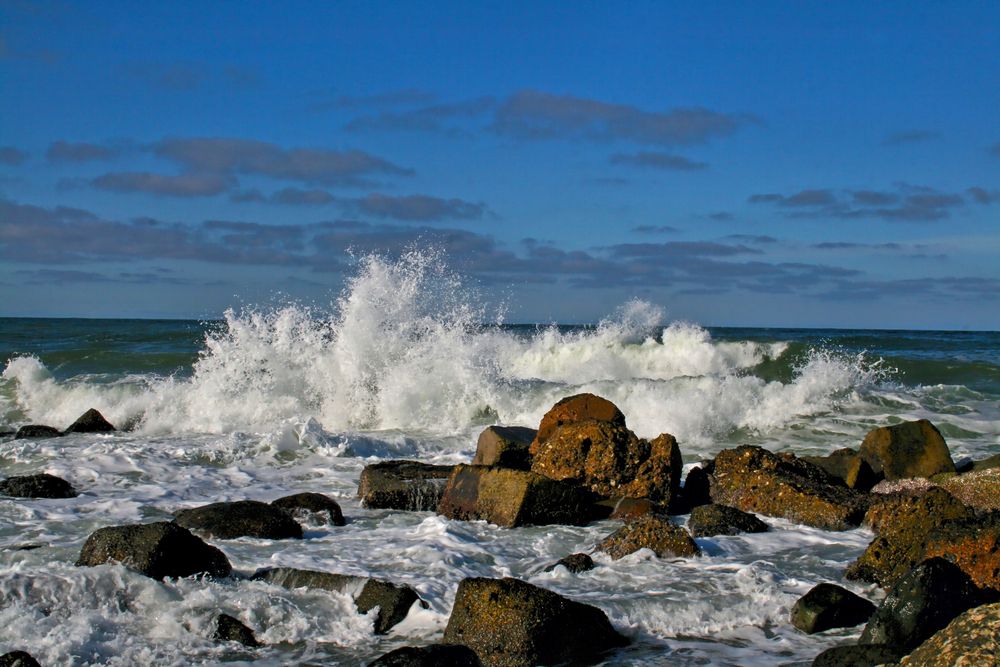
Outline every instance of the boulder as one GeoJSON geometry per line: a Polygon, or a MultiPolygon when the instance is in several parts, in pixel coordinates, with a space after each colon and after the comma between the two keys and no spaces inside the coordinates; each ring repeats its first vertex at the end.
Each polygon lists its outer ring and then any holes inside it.
{"type": "Polygon", "coordinates": [[[957,617],[943,629],[937,632],[907,656],[900,661],[900,667],[953,667],[957,665],[996,665],[1000,652],[1000,603],[979,606],[968,610],[957,617]]]}
{"type": "Polygon", "coordinates": [[[103,433],[116,431],[115,427],[109,422],[104,417],[100,412],[92,408],[87,411],[65,430],[65,433],[103,433]]]}
{"type": "Polygon", "coordinates": [[[691,468],[685,479],[683,487],[680,492],[684,504],[689,510],[695,507],[711,503],[710,490],[710,481],[709,476],[714,469],[714,461],[705,461],[699,466],[691,468]]]}
{"type": "Polygon", "coordinates": [[[59,437],[64,434],[52,426],[31,424],[19,427],[14,435],[14,439],[33,439],[59,437]]]}
{"type": "Polygon", "coordinates": [[[955,466],[946,443],[937,428],[925,418],[914,422],[905,422],[891,426],[877,428],[869,432],[863,440],[860,450],[860,455],[871,467],[873,471],[890,481],[900,479],[919,477],[929,478],[934,475],[943,472],[955,472],[955,466]]]}
{"type": "Polygon", "coordinates": [[[64,499],[76,497],[78,493],[69,482],[61,478],[45,473],[32,475],[10,477],[0,482],[0,494],[14,497],[29,498],[64,499]]]}
{"type": "Polygon", "coordinates": [[[226,556],[219,550],[207,544],[186,529],[171,522],[159,522],[149,524],[116,526],[99,529],[87,537],[76,566],[94,566],[109,562],[116,562],[152,578],[161,580],[167,577],[176,578],[202,574],[218,577],[229,576],[232,568],[226,556]]]}
{"type": "Polygon", "coordinates": [[[948,478],[939,485],[966,505],[977,509],[989,511],[1000,510],[1000,468],[985,468],[948,478]]]}
{"type": "Polygon", "coordinates": [[[943,523],[931,530],[927,538],[923,557],[929,558],[939,556],[945,558],[959,567],[979,586],[1000,591],[1000,512],[979,517],[943,523]]]}
{"type": "Polygon", "coordinates": [[[27,652],[17,650],[0,655],[0,667],[40,667],[40,664],[27,652]]]}
{"type": "Polygon", "coordinates": [[[805,456],[801,458],[820,467],[830,475],[840,480],[849,488],[864,492],[868,491],[879,482],[881,477],[875,473],[871,467],[854,449],[844,448],[822,457],[810,456],[805,456]]]}
{"type": "Polygon", "coordinates": [[[715,459],[709,478],[710,496],[713,502],[749,512],[788,519],[795,522],[828,530],[845,530],[857,526],[864,515],[867,503],[865,494],[846,488],[822,469],[789,453],[776,454],[759,447],[745,445],[720,452],[715,459]]]}
{"type": "Polygon", "coordinates": [[[434,644],[429,646],[417,647],[407,646],[396,649],[383,655],[367,666],[369,667],[481,667],[481,663],[475,653],[470,648],[461,645],[441,644],[434,644]]]}
{"type": "Polygon", "coordinates": [[[234,641],[251,648],[255,648],[261,645],[256,638],[252,630],[235,617],[223,613],[218,616],[216,623],[216,630],[212,638],[218,641],[234,641]]]}
{"type": "Polygon", "coordinates": [[[696,507],[691,511],[688,524],[688,528],[695,537],[707,537],[719,535],[736,535],[740,533],[754,533],[765,532],[769,529],[767,524],[754,515],[735,508],[713,503],[696,507]]]}
{"type": "Polygon", "coordinates": [[[360,476],[358,496],[362,499],[362,506],[372,509],[390,509],[414,511],[435,511],[440,501],[446,484],[454,466],[434,465],[410,461],[400,460],[382,462],[366,466],[360,476]]]}
{"type": "Polygon", "coordinates": [[[812,667],[876,667],[880,665],[892,665],[907,652],[899,647],[879,644],[857,644],[855,645],[845,645],[832,647],[821,652],[812,663],[812,667]]]}
{"type": "Polygon", "coordinates": [[[592,497],[574,484],[553,480],[531,472],[494,467],[465,465],[457,465],[449,480],[437,511],[446,518],[462,520],[485,520],[503,527],[514,527],[528,525],[562,524],[583,525],[590,519],[592,497]]]}
{"type": "Polygon", "coordinates": [[[337,502],[327,496],[317,493],[306,492],[283,497],[269,503],[274,507],[287,511],[295,518],[301,518],[306,521],[313,517],[318,517],[322,523],[337,526],[342,526],[346,523],[340,506],[337,502]]]}
{"type": "Polygon", "coordinates": [[[246,500],[231,502],[221,502],[175,512],[174,521],[179,525],[217,539],[232,539],[242,537],[251,537],[269,539],[302,538],[302,528],[286,511],[262,502],[246,500]]]}
{"type": "Polygon", "coordinates": [[[653,513],[660,514],[666,513],[668,508],[652,501],[647,498],[627,498],[604,499],[595,503],[593,509],[593,518],[598,519],[605,519],[630,520],[653,513]]]}
{"type": "Polygon", "coordinates": [[[635,552],[643,548],[649,548],[660,558],[677,556],[684,557],[700,555],[701,551],[688,532],[683,528],[673,523],[666,516],[648,515],[627,523],[599,543],[596,548],[608,554],[616,560],[635,552]]]}
{"type": "Polygon", "coordinates": [[[522,470],[530,470],[531,466],[530,445],[537,434],[536,430],[524,427],[490,426],[483,431],[478,438],[476,454],[472,461],[472,465],[491,465],[522,470]]]}
{"type": "Polygon", "coordinates": [[[552,571],[557,567],[561,566],[567,569],[569,572],[574,574],[587,571],[594,569],[595,565],[593,560],[588,554],[580,553],[574,553],[563,558],[545,568],[546,572],[552,571]]]}
{"type": "Polygon", "coordinates": [[[876,606],[869,601],[839,586],[828,583],[821,583],[810,590],[794,604],[791,614],[791,622],[793,626],[808,634],[812,634],[835,628],[852,627],[865,623],[876,610],[876,606]]]}
{"type": "Polygon", "coordinates": [[[608,423],[612,425],[625,426],[625,416],[612,402],[593,394],[585,393],[567,397],[557,402],[542,418],[535,438],[532,443],[532,450],[546,442],[555,430],[567,424],[595,421],[608,423]]]}
{"type": "Polygon", "coordinates": [[[472,649],[485,667],[528,667],[566,663],[587,664],[598,662],[607,651],[626,645],[626,639],[615,631],[604,612],[595,607],[570,600],[553,592],[516,579],[467,578],[460,583],[444,635],[444,642],[465,645],[472,649]]]}

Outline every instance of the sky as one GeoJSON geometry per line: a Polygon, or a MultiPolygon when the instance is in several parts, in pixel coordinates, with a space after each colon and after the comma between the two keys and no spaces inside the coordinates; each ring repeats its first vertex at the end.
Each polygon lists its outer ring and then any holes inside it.
{"type": "Polygon", "coordinates": [[[0,1],[0,316],[219,318],[224,310],[301,303],[323,308],[334,302],[366,254],[395,258],[419,248],[440,254],[490,312],[502,306],[508,322],[598,322],[634,297],[664,306],[669,318],[710,325],[1000,330],[1000,3],[996,2],[253,2],[39,2],[0,1]]]}

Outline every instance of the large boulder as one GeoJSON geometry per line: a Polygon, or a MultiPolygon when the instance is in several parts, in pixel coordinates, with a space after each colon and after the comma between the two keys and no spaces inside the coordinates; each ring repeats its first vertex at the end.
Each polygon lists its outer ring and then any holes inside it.
{"type": "Polygon", "coordinates": [[[545,443],[556,430],[565,425],[592,421],[608,423],[614,425],[625,426],[625,416],[612,402],[593,394],[585,393],[566,397],[559,401],[543,416],[531,448],[533,452],[539,446],[545,443]]]}
{"type": "Polygon", "coordinates": [[[229,576],[232,569],[227,557],[219,550],[203,541],[186,529],[172,522],[159,522],[148,524],[106,527],[95,531],[86,540],[76,564],[80,566],[94,566],[109,562],[116,562],[152,578],[161,580],[167,577],[177,578],[203,574],[219,577],[229,576]]]}
{"type": "Polygon", "coordinates": [[[743,446],[719,452],[708,475],[710,497],[713,502],[749,512],[787,519],[795,522],[828,530],[845,530],[857,526],[861,521],[867,505],[866,495],[845,487],[822,469],[789,453],[776,454],[757,446],[743,446]]]}
{"type": "Polygon", "coordinates": [[[396,649],[381,656],[373,662],[369,663],[368,667],[482,667],[480,662],[474,651],[466,646],[447,644],[433,644],[428,646],[419,647],[407,646],[396,649]]]}
{"type": "Polygon", "coordinates": [[[1000,467],[978,469],[964,474],[956,475],[940,482],[940,486],[968,506],[987,511],[1000,510],[1000,467]]]}
{"type": "Polygon", "coordinates": [[[768,531],[768,525],[762,521],[755,515],[735,508],[713,503],[696,507],[691,510],[688,527],[692,534],[697,537],[708,537],[720,535],[736,535],[742,533],[758,533],[768,531]]]}
{"type": "Polygon", "coordinates": [[[341,508],[337,502],[325,495],[311,492],[306,492],[283,497],[269,503],[274,507],[287,511],[295,518],[306,521],[317,518],[323,523],[336,526],[345,526],[345,520],[341,508]]]}
{"type": "Polygon", "coordinates": [[[109,422],[104,417],[98,410],[92,408],[82,415],[65,430],[65,433],[103,433],[116,431],[115,427],[109,422]]]}
{"type": "Polygon", "coordinates": [[[45,425],[30,424],[19,427],[14,435],[14,439],[35,439],[59,437],[64,433],[53,427],[45,425]]]}
{"type": "Polygon", "coordinates": [[[232,641],[254,649],[262,644],[256,638],[252,630],[238,619],[230,615],[222,613],[216,618],[216,630],[212,638],[218,641],[232,641]]]}
{"type": "Polygon", "coordinates": [[[880,474],[890,481],[900,479],[919,477],[928,478],[941,472],[955,472],[955,465],[951,457],[947,444],[936,427],[925,418],[914,422],[905,422],[891,426],[877,428],[869,432],[863,440],[860,450],[860,455],[871,467],[876,474],[880,474]]]}
{"type": "Polygon", "coordinates": [[[251,537],[267,539],[301,538],[303,533],[301,527],[288,512],[263,502],[245,500],[232,502],[221,502],[176,512],[173,519],[179,525],[217,539],[232,539],[242,537],[251,537]]]}
{"type": "Polygon", "coordinates": [[[856,644],[854,645],[844,645],[832,647],[821,652],[812,663],[812,667],[876,667],[880,665],[892,665],[907,652],[899,647],[880,644],[856,644]]]}
{"type": "Polygon", "coordinates": [[[942,556],[959,567],[979,586],[1000,591],[1000,514],[993,513],[985,516],[970,519],[943,523],[930,531],[926,541],[924,556],[928,558],[942,556]]]}
{"type": "Polygon", "coordinates": [[[472,461],[473,465],[489,465],[530,471],[531,465],[530,445],[538,433],[535,429],[513,426],[490,426],[483,431],[478,438],[476,453],[472,461]]]}
{"type": "Polygon", "coordinates": [[[834,477],[841,480],[846,487],[864,492],[868,491],[879,482],[880,478],[866,461],[854,449],[844,448],[833,452],[826,456],[804,456],[802,459],[818,466],[834,477]]]}
{"type": "Polygon", "coordinates": [[[900,667],[954,667],[958,665],[966,665],[970,667],[977,665],[996,665],[1000,654],[1000,603],[979,606],[968,610],[957,617],[943,629],[937,632],[911,653],[900,661],[900,667]]]}
{"type": "Polygon", "coordinates": [[[590,517],[592,499],[586,491],[570,483],[553,480],[531,472],[497,467],[458,465],[449,479],[437,511],[447,518],[461,520],[485,520],[503,527],[514,527],[528,525],[563,524],[581,525],[587,523],[590,517]]]}
{"type": "Polygon", "coordinates": [[[440,502],[446,483],[453,470],[453,466],[425,464],[413,461],[400,460],[382,462],[366,466],[360,476],[358,496],[362,499],[362,506],[372,509],[389,509],[415,511],[434,511],[440,502]]]}
{"type": "Polygon", "coordinates": [[[0,482],[0,494],[14,497],[29,498],[62,499],[75,497],[79,494],[70,483],[63,479],[46,473],[32,475],[10,477],[0,482]]]}
{"type": "Polygon", "coordinates": [[[573,601],[547,590],[516,579],[467,578],[460,583],[444,636],[444,642],[465,645],[472,649],[485,667],[528,667],[566,663],[587,664],[599,661],[604,653],[628,642],[613,628],[604,612],[592,606],[573,601]]]}
{"type": "Polygon", "coordinates": [[[791,625],[808,634],[812,634],[835,628],[852,627],[865,623],[876,610],[876,606],[869,601],[839,586],[828,583],[821,583],[810,590],[794,604],[791,614],[791,625]]]}
{"type": "Polygon", "coordinates": [[[659,558],[679,556],[684,557],[695,556],[701,553],[700,549],[686,530],[670,521],[666,516],[648,515],[627,523],[618,530],[607,537],[597,545],[597,549],[609,554],[613,559],[620,559],[643,548],[651,549],[659,558]]]}

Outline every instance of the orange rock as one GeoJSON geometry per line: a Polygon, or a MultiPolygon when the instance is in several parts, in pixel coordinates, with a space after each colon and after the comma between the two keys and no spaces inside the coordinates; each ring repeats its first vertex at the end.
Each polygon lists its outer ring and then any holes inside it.
{"type": "Polygon", "coordinates": [[[598,421],[625,426],[625,418],[622,412],[610,401],[592,394],[585,393],[564,398],[555,404],[544,416],[540,423],[537,434],[532,445],[532,452],[538,444],[544,443],[551,435],[554,430],[566,424],[588,421],[598,421]]]}

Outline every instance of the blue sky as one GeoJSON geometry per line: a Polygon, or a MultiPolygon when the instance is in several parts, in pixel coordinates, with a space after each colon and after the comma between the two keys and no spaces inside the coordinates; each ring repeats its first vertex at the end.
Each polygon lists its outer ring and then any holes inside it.
{"type": "Polygon", "coordinates": [[[416,244],[439,248],[491,305],[504,302],[511,321],[596,322],[633,296],[664,305],[670,317],[713,325],[959,328],[1000,329],[1000,4],[993,2],[437,3],[34,2],[0,2],[0,316],[215,317],[227,307],[296,300],[322,306],[336,298],[359,253],[397,255],[416,244]]]}

